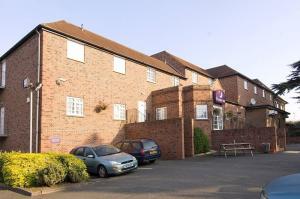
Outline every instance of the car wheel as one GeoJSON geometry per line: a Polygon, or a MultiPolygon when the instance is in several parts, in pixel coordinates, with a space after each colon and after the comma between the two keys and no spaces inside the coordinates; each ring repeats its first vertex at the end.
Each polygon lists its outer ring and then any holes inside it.
{"type": "Polygon", "coordinates": [[[151,160],[148,162],[152,163],[155,163],[156,160],[151,160]]]}
{"type": "Polygon", "coordinates": [[[106,168],[102,165],[101,164],[98,168],[98,175],[100,178],[104,178],[108,177],[108,174],[106,168]]]}

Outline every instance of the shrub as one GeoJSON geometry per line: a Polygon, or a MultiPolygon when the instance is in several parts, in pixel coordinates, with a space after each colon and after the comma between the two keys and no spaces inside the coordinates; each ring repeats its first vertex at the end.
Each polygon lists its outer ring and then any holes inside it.
{"type": "Polygon", "coordinates": [[[89,176],[86,170],[87,170],[86,166],[83,161],[77,158],[72,155],[68,154],[63,154],[65,155],[58,155],[57,157],[64,166],[66,170],[67,176],[67,181],[75,183],[84,181],[88,180],[89,176]]]}
{"type": "Polygon", "coordinates": [[[66,177],[66,171],[64,167],[61,163],[56,160],[52,160],[54,161],[50,161],[45,168],[39,171],[38,175],[38,179],[39,185],[45,185],[49,186],[54,185],[60,183],[64,181],[66,177]]]}
{"type": "Polygon", "coordinates": [[[204,153],[209,151],[210,150],[208,137],[207,135],[203,133],[202,129],[198,128],[195,128],[194,131],[194,148],[195,154],[204,153]]]}
{"type": "Polygon", "coordinates": [[[88,175],[83,161],[79,159],[74,156],[67,154],[58,154],[50,153],[46,154],[24,153],[13,152],[11,153],[0,153],[0,180],[7,185],[14,187],[28,187],[46,185],[50,186],[64,181],[79,182],[83,181],[88,179],[88,175]]]}

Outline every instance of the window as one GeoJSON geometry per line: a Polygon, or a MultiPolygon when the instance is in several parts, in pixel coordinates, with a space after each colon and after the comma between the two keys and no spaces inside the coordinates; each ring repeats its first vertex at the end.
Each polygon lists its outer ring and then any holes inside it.
{"type": "Polygon", "coordinates": [[[269,99],[270,97],[270,101],[272,101],[272,95],[270,93],[269,99]]]}
{"type": "Polygon", "coordinates": [[[83,100],[80,98],[71,97],[67,97],[67,115],[70,116],[83,116],[83,100]]]}
{"type": "Polygon", "coordinates": [[[246,81],[244,81],[244,89],[247,90],[248,90],[248,82],[246,81]]]}
{"type": "Polygon", "coordinates": [[[125,74],[126,70],[125,59],[118,57],[114,57],[114,66],[113,70],[116,72],[123,74],[125,74]]]}
{"type": "Polygon", "coordinates": [[[207,109],[207,105],[196,105],[196,119],[208,119],[207,109]]]}
{"type": "Polygon", "coordinates": [[[5,109],[6,108],[2,107],[0,109],[0,135],[4,135],[5,134],[4,129],[4,121],[5,113],[5,109]]]}
{"type": "Polygon", "coordinates": [[[85,155],[84,156],[86,157],[90,155],[94,156],[94,155],[93,151],[89,148],[85,148],[85,152],[84,153],[85,155]]]}
{"type": "Polygon", "coordinates": [[[222,130],[223,128],[223,117],[222,108],[216,108],[215,106],[213,113],[213,129],[216,130],[222,130]]]}
{"type": "Polygon", "coordinates": [[[2,61],[1,74],[1,83],[0,87],[4,88],[6,84],[6,61],[4,60],[2,61]]]}
{"type": "Polygon", "coordinates": [[[258,87],[254,86],[254,93],[257,94],[257,88],[258,87]]]}
{"type": "Polygon", "coordinates": [[[114,104],[113,111],[113,116],[114,120],[126,120],[126,105],[122,104],[114,104]]]}
{"type": "Polygon", "coordinates": [[[166,107],[162,107],[160,108],[156,108],[156,120],[163,120],[167,119],[167,108],[166,107]]]}
{"type": "Polygon", "coordinates": [[[211,85],[213,84],[213,80],[210,78],[208,78],[208,84],[211,85]]]}
{"type": "Polygon", "coordinates": [[[175,86],[179,86],[180,82],[180,81],[179,77],[173,76],[172,76],[171,80],[172,78],[172,85],[175,86]]]}
{"type": "Polygon", "coordinates": [[[68,40],[67,43],[67,58],[82,62],[84,62],[85,53],[84,50],[84,45],[83,45],[79,43],[68,40]]]}
{"type": "Polygon", "coordinates": [[[77,149],[74,153],[75,156],[84,156],[84,149],[85,148],[81,147],[77,149]]]}
{"type": "Polygon", "coordinates": [[[154,68],[148,67],[147,70],[147,81],[154,83],[156,83],[156,70],[154,68]]]}
{"type": "Polygon", "coordinates": [[[198,84],[198,74],[196,72],[192,72],[192,83],[197,84],[198,84]]]}
{"type": "Polygon", "coordinates": [[[262,97],[265,97],[265,90],[262,90],[262,97]]]}

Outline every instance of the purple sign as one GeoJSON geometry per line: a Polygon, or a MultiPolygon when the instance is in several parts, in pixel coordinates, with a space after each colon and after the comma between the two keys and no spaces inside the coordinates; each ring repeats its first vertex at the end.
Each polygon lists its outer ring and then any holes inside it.
{"type": "Polygon", "coordinates": [[[215,90],[217,91],[213,91],[213,95],[214,103],[219,104],[224,104],[225,102],[225,94],[223,90],[215,90]]]}

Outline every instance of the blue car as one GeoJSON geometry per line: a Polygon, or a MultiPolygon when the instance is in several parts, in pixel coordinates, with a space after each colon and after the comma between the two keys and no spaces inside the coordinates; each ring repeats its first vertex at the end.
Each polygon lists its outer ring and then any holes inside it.
{"type": "Polygon", "coordinates": [[[135,157],[138,161],[139,164],[146,162],[154,163],[157,159],[159,159],[161,155],[161,151],[159,146],[154,140],[148,139],[137,139],[133,140],[125,140],[120,142],[116,144],[116,147],[120,148],[123,152],[128,153],[135,157]]]}
{"type": "Polygon", "coordinates": [[[74,148],[70,153],[83,160],[87,167],[88,172],[96,174],[103,178],[107,177],[110,175],[115,175],[120,174],[131,171],[137,169],[138,166],[136,158],[129,154],[120,151],[120,149],[110,145],[100,145],[98,146],[82,146],[74,148]]]}
{"type": "Polygon", "coordinates": [[[274,180],[265,186],[262,191],[260,197],[260,199],[299,199],[300,197],[300,172],[296,174],[281,177],[274,180]]]}

